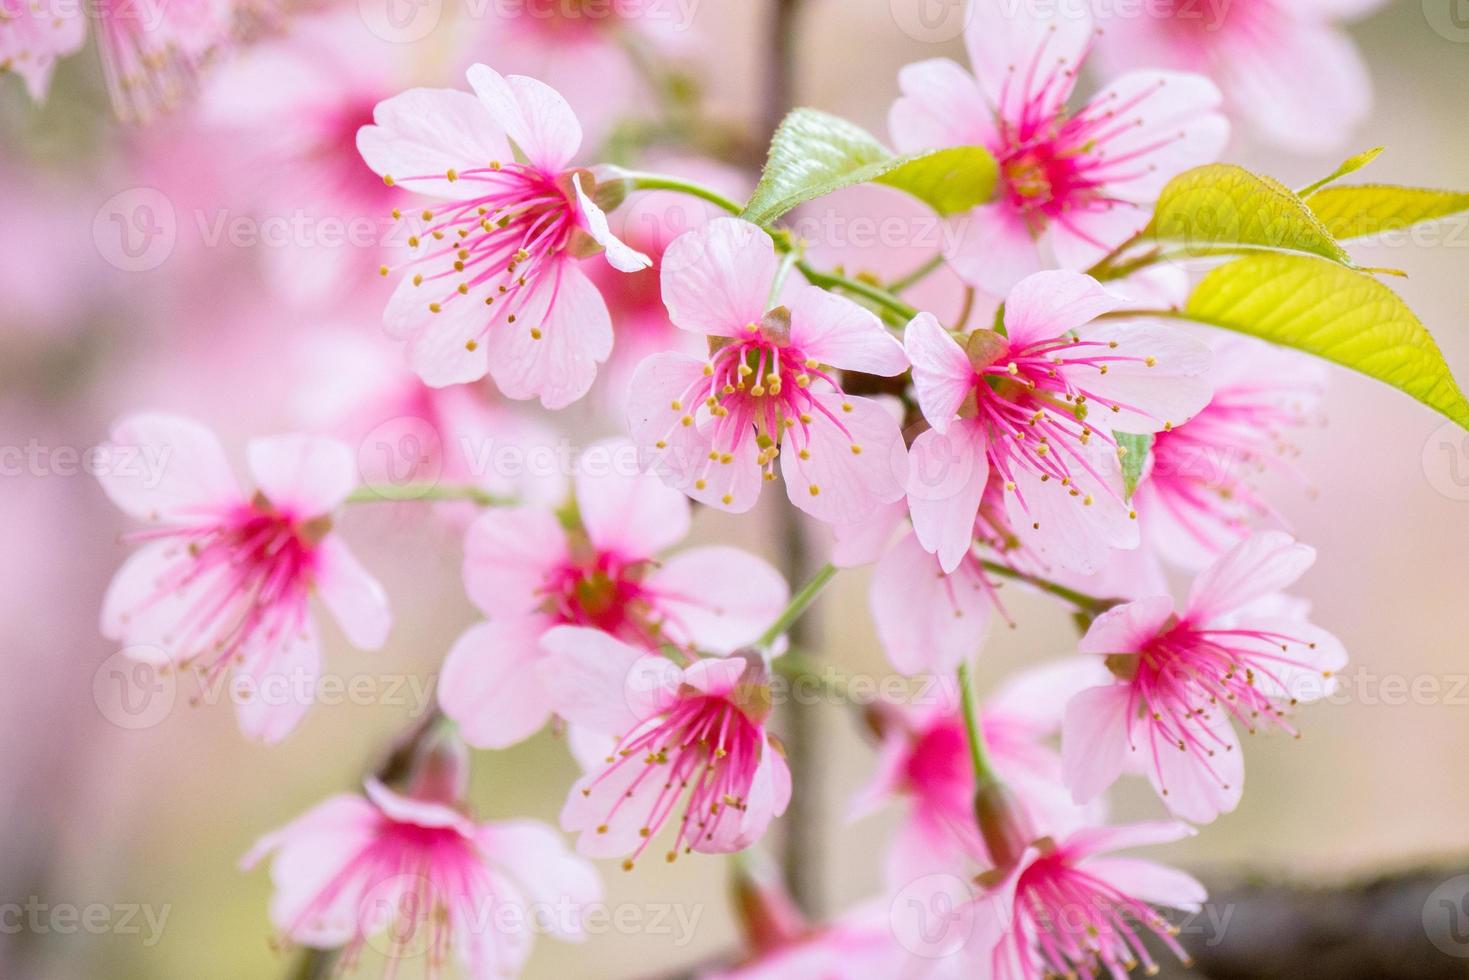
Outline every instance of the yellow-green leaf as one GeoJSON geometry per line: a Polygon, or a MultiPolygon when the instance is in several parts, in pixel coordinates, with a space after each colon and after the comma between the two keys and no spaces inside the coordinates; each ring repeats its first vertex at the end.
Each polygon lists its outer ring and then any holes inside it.
{"type": "Polygon", "coordinates": [[[1332,173],[1297,192],[1298,197],[1304,198],[1324,187],[1363,168],[1372,162],[1385,151],[1385,147],[1376,147],[1347,159],[1332,173]]]}
{"type": "Polygon", "coordinates": [[[1261,253],[1234,260],[1211,271],[1191,294],[1185,314],[1192,319],[1304,351],[1389,384],[1469,429],[1469,406],[1432,336],[1400,297],[1370,275],[1313,257],[1261,253]]]}
{"type": "Polygon", "coordinates": [[[1229,164],[1214,164],[1189,170],[1170,181],[1161,193],[1147,234],[1156,240],[1181,246],[1186,251],[1200,255],[1260,251],[1309,254],[1350,266],[1352,260],[1308,206],[1289,189],[1277,181],[1229,164]]]}
{"type": "Polygon", "coordinates": [[[1353,239],[1399,231],[1469,211],[1469,193],[1385,185],[1356,185],[1324,188],[1307,198],[1307,204],[1337,239],[1353,239]]]}
{"type": "Polygon", "coordinates": [[[991,198],[997,177],[997,164],[984,147],[956,147],[897,157],[864,129],[834,115],[803,107],[788,114],[774,135],[762,176],[742,216],[756,224],[767,224],[802,203],[855,184],[876,181],[901,189],[923,200],[941,214],[959,213],[991,198]]]}

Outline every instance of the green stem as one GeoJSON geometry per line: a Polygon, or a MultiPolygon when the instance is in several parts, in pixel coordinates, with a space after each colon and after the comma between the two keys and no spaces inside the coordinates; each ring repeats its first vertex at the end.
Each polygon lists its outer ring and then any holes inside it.
{"type": "Polygon", "coordinates": [[[1072,604],[1079,610],[1094,615],[1104,611],[1114,605],[1112,601],[1081,592],[1043,578],[1018,571],[1006,565],[989,560],[981,560],[980,564],[985,570],[1001,577],[1025,583],[1072,604]]]}
{"type": "Polygon", "coordinates": [[[647,173],[632,172],[624,175],[634,190],[666,190],[688,194],[706,201],[737,216],[743,212],[743,206],[714,190],[694,182],[671,176],[647,173]]]}
{"type": "Polygon", "coordinates": [[[840,289],[865,298],[907,321],[918,315],[917,309],[881,287],[834,273],[823,272],[812,267],[805,261],[797,262],[797,267],[811,284],[827,289],[840,289]]]}
{"type": "Polygon", "coordinates": [[[478,487],[471,485],[447,484],[412,483],[396,486],[382,486],[364,485],[352,492],[346,499],[345,503],[354,504],[392,502],[451,501],[468,501],[483,506],[507,506],[514,502],[508,499],[496,496],[478,487]]]}
{"type": "Polygon", "coordinates": [[[999,778],[989,757],[980,724],[979,714],[975,699],[969,663],[966,659],[958,668],[958,682],[961,694],[961,703],[971,760],[976,780],[976,788],[997,782],[999,778]]]}
{"type": "Polygon", "coordinates": [[[890,293],[897,294],[918,283],[943,266],[945,258],[940,254],[932,257],[920,266],[906,275],[894,280],[888,284],[887,288],[890,293]]]}
{"type": "Polygon", "coordinates": [[[827,562],[800,590],[790,601],[784,610],[755,643],[760,647],[769,647],[798,620],[836,575],[838,568],[827,562]]]}

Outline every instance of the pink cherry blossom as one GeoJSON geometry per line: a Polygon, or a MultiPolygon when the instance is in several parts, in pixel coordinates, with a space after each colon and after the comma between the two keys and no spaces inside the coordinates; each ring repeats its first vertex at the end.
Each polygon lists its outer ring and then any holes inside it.
{"type": "Polygon", "coordinates": [[[1136,548],[1139,538],[1135,515],[1123,498],[1114,432],[1154,433],[1186,422],[1208,400],[1209,349],[1179,330],[1159,325],[1095,320],[1124,303],[1088,276],[1066,271],[1034,273],[1010,291],[1004,310],[1004,333],[983,328],[966,335],[964,347],[928,314],[920,314],[907,328],[905,339],[920,407],[931,428],[912,443],[908,496],[917,539],[952,573],[972,548],[977,517],[991,476],[1002,481],[1008,524],[1038,559],[1083,572],[1093,572],[1105,562],[1110,548],[1136,548]]]}
{"type": "Polygon", "coordinates": [[[610,232],[593,173],[569,168],[583,140],[580,125],[563,98],[550,87],[526,76],[503,77],[485,65],[474,65],[467,74],[475,95],[450,90],[412,89],[377,105],[374,124],[358,131],[358,148],[367,164],[387,182],[442,201],[417,213],[423,227],[407,239],[412,255],[384,315],[389,333],[406,341],[409,364],[429,383],[438,386],[477,380],[489,372],[506,396],[521,399],[538,397],[546,408],[561,408],[585,395],[612,346],[612,328],[604,300],[579,266],[578,258],[601,248],[611,266],[628,273],[648,266],[650,259],[623,244],[610,232]]]}
{"type": "MultiPolygon", "coordinates": [[[[904,801],[904,816],[887,856],[886,873],[894,888],[914,875],[950,871],[986,851],[974,818],[975,783],[964,722],[953,683],[936,682],[919,690],[927,693],[921,702],[901,706],[880,702],[869,714],[882,737],[874,776],[854,800],[851,816],[862,816],[893,798],[904,801]]],[[[1062,708],[1072,695],[1107,678],[1104,668],[1083,658],[1073,658],[1021,672],[1002,685],[979,709],[982,734],[995,768],[1018,798],[1032,824],[1047,833],[1059,834],[1103,817],[1101,805],[1077,806],[1061,782],[1061,758],[1047,742],[1059,732],[1062,708]]]]}
{"type": "Polygon", "coordinates": [[[126,122],[148,122],[161,112],[171,110],[196,91],[200,72],[230,41],[233,5],[227,0],[100,0],[96,8],[95,33],[105,80],[116,115],[126,122]]]}
{"type": "Polygon", "coordinates": [[[1248,535],[1252,522],[1279,517],[1251,482],[1254,475],[1270,470],[1296,475],[1289,461],[1300,452],[1291,442],[1292,434],[1311,420],[1325,387],[1325,371],[1320,361],[1244,337],[1230,335],[1214,341],[1213,397],[1188,424],[1154,435],[1147,473],[1134,498],[1145,539],[1172,563],[1199,570],[1248,535]]]}
{"type": "Polygon", "coordinates": [[[1273,144],[1303,153],[1336,149],[1367,116],[1373,99],[1368,71],[1349,36],[1336,22],[1361,17],[1384,5],[1385,0],[1234,0],[1221,4],[1186,3],[1181,0],[1165,0],[1125,15],[1113,4],[1097,3],[1098,17],[1105,26],[1098,53],[1104,64],[1120,68],[1140,64],[1207,74],[1219,83],[1231,109],[1273,144]]]}
{"type": "Polygon", "coordinates": [[[1110,856],[1113,851],[1177,841],[1194,833],[1185,823],[1161,822],[1111,827],[1082,827],[1059,841],[1042,837],[998,882],[985,889],[971,904],[973,931],[963,951],[977,974],[1001,980],[1038,980],[1052,976],[1121,978],[1140,963],[1149,975],[1159,971],[1138,933],[1149,934],[1187,965],[1190,959],[1174,937],[1177,931],[1152,906],[1198,912],[1207,896],[1204,887],[1190,875],[1145,859],[1110,856]]]}
{"type": "Polygon", "coordinates": [[[0,23],[5,27],[0,32],[0,76],[12,70],[22,79],[30,96],[37,101],[43,100],[47,93],[56,60],[74,53],[80,49],[86,38],[86,19],[80,15],[80,7],[60,7],[47,0],[0,0],[0,23]]]}
{"type": "Polygon", "coordinates": [[[888,903],[884,901],[866,902],[841,914],[832,920],[759,947],[734,967],[699,974],[705,980],[890,980],[910,975],[914,957],[899,944],[892,928],[888,903]]]}
{"type": "Polygon", "coordinates": [[[897,421],[878,402],[845,395],[833,368],[894,377],[908,366],[901,346],[866,308],[825,291],[790,283],[784,304],[775,294],[780,266],[771,237],[761,228],[734,218],[720,218],[677,239],[665,253],[662,270],[663,297],[675,325],[711,339],[712,353],[706,358],[671,352],[648,357],[634,376],[628,410],[630,426],[645,465],[701,503],[739,513],[754,507],[763,480],[773,480],[778,456],[789,497],[797,507],[826,522],[852,523],[902,496],[907,459],[897,421]]]}
{"type": "Polygon", "coordinates": [[[103,602],[102,633],[126,646],[128,654],[161,665],[196,666],[210,684],[230,669],[244,690],[236,705],[243,731],[271,743],[290,733],[310,705],[309,692],[320,670],[320,645],[309,601],[314,594],[328,608],[353,646],[377,650],[385,641],[391,620],[385,593],[332,530],[332,514],[358,483],[351,449],[335,440],[297,435],[252,440],[247,452],[257,489],[248,494],[237,485],[220,445],[211,432],[191,420],[164,414],[140,414],[119,421],[103,451],[98,475],[108,496],[123,510],[151,526],[128,537],[143,544],[114,577],[103,602]]]}
{"type": "Polygon", "coordinates": [[[1228,139],[1228,123],[1216,110],[1221,94],[1204,76],[1152,70],[1132,71],[1114,81],[1072,115],[1065,106],[1097,34],[1089,16],[1073,7],[1032,0],[975,0],[965,34],[973,75],[948,59],[932,59],[907,66],[898,74],[902,94],[890,111],[889,128],[900,151],[975,144],[989,149],[999,164],[1000,181],[996,199],[959,218],[959,236],[946,252],[957,273],[975,285],[1000,296],[1027,275],[1053,263],[1063,268],[1085,269],[1144,228],[1150,216],[1149,204],[1168,179],[1185,169],[1213,161],[1228,139]]]}
{"type": "Polygon", "coordinates": [[[467,532],[464,577],[468,595],[491,621],[473,627],[456,642],[445,663],[438,696],[445,712],[460,723],[464,737],[478,747],[504,747],[540,730],[554,710],[555,689],[534,666],[547,658],[540,639],[559,624],[593,627],[646,650],[666,643],[723,654],[755,640],[784,608],[789,591],[782,577],[764,561],[728,545],[691,548],[665,558],[658,557],[688,534],[691,512],[686,498],[651,475],[637,473],[635,451],[627,441],[616,440],[590,447],[579,460],[574,491],[581,528],[569,534],[551,511],[532,507],[498,508],[486,512],[467,532]]]}
{"type": "Polygon", "coordinates": [[[561,812],[562,828],[579,833],[578,850],[592,857],[628,856],[622,866],[629,870],[681,808],[666,859],[672,862],[680,852],[724,853],[740,850],[757,841],[790,801],[791,777],[780,748],[765,728],[771,705],[768,667],[756,652],[731,657],[696,659],[686,667],[618,641],[599,630],[562,625],[541,640],[550,655],[539,669],[550,684],[555,710],[572,723],[618,739],[603,764],[576,781],[561,812]]]}
{"type": "Polygon", "coordinates": [[[1333,675],[1347,663],[1345,650],[1336,638],[1309,623],[1278,592],[1296,580],[1315,560],[1315,552],[1281,532],[1262,532],[1241,542],[1196,577],[1183,612],[1175,614],[1171,599],[1158,595],[1117,606],[1096,619],[1080,644],[1082,652],[1104,657],[1115,678],[1112,683],[1081,692],[1067,704],[1063,735],[1064,778],[1078,801],[1094,799],[1129,765],[1144,771],[1172,813],[1201,824],[1235,808],[1242,794],[1244,769],[1234,722],[1253,732],[1263,728],[1296,733],[1285,714],[1288,708],[1326,696],[1334,689],[1333,675]]]}
{"type": "Polygon", "coordinates": [[[427,976],[439,977],[453,960],[471,977],[482,980],[518,975],[531,949],[536,923],[564,940],[583,939],[578,913],[531,919],[536,907],[576,909],[600,899],[601,886],[593,866],[570,852],[554,829],[535,819],[476,824],[459,806],[430,794],[393,792],[375,779],[365,783],[366,797],[345,793],[325,800],[292,822],[262,838],[240,862],[246,870],[273,854],[271,876],[276,888],[270,914],[277,929],[294,942],[321,948],[342,948],[343,964],[352,965],[366,944],[387,955],[390,976],[404,958],[427,956],[427,976]]]}

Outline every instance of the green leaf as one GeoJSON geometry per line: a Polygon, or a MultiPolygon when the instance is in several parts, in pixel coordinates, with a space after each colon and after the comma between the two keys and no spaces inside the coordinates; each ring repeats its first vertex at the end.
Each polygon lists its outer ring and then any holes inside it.
{"type": "Polygon", "coordinates": [[[1322,189],[1310,196],[1307,203],[1323,224],[1339,239],[1353,239],[1399,231],[1469,211],[1469,193],[1384,185],[1356,185],[1322,189]]]}
{"type": "Polygon", "coordinates": [[[1145,233],[1158,241],[1180,244],[1188,252],[1200,255],[1263,251],[1308,254],[1352,267],[1351,258],[1305,203],[1280,182],[1229,164],[1214,164],[1187,171],[1166,184],[1157,202],[1153,220],[1145,233]]]}
{"type": "Polygon", "coordinates": [[[1297,192],[1297,196],[1304,198],[1324,187],[1363,168],[1375,160],[1384,151],[1386,147],[1377,147],[1351,157],[1345,161],[1332,173],[1297,192]]]}
{"type": "Polygon", "coordinates": [[[875,181],[909,192],[944,215],[964,211],[991,198],[996,181],[997,165],[988,151],[981,147],[950,148],[897,157],[869,133],[844,119],[814,109],[800,108],[786,116],[774,136],[762,176],[742,216],[764,226],[800,204],[848,186],[875,181]]]}
{"type": "Polygon", "coordinates": [[[1210,272],[1192,293],[1184,313],[1190,318],[1312,354],[1389,384],[1469,429],[1469,405],[1432,337],[1400,297],[1369,275],[1311,257],[1263,254],[1239,258],[1210,272]]]}
{"type": "Polygon", "coordinates": [[[1119,455],[1126,498],[1131,499],[1141,478],[1146,461],[1155,437],[1151,434],[1136,434],[1117,432],[1114,434],[1119,450],[1119,455]]]}

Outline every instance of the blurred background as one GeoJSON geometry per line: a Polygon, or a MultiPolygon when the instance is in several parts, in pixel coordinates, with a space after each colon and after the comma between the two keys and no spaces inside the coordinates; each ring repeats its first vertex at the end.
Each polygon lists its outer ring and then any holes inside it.
{"type": "MultiPolygon", "coordinates": [[[[884,135],[898,67],[927,56],[964,57],[958,34],[930,0],[685,0],[631,25],[632,47],[524,21],[514,4],[434,0],[400,9],[367,0],[340,9],[306,9],[210,65],[196,100],[142,127],[114,123],[91,51],[61,61],[45,105],[35,106],[16,77],[0,78],[0,672],[0,977],[16,980],[286,977],[296,960],[272,945],[268,874],[235,868],[250,843],[330,793],[352,788],[431,701],[432,680],[449,643],[477,617],[459,585],[461,512],[375,505],[351,511],[340,526],[359,558],[386,583],[397,618],[388,649],[364,655],[328,631],[327,670],[353,692],[316,706],[289,740],[270,748],[246,741],[219,696],[165,675],[137,679],[96,627],[102,591],[125,555],[126,524],[87,471],[87,454],[119,415],[147,407],[183,412],[210,424],[238,455],[247,436],[311,427],[353,438],[364,461],[415,433],[401,366],[378,321],[391,284],[377,277],[390,200],[356,157],[351,137],[379,99],[415,84],[459,86],[467,63],[538,74],[562,88],[588,124],[583,159],[665,164],[742,193],[752,186],[774,105],[784,98],[836,112],[884,135]],[[771,84],[772,30],[789,31],[794,71],[789,97],[771,84]]],[[[1298,590],[1354,657],[1339,695],[1302,715],[1303,740],[1247,740],[1249,786],[1240,809],[1162,856],[1205,874],[1332,885],[1400,869],[1469,869],[1469,771],[1469,439],[1406,398],[1357,376],[1333,370],[1323,425],[1302,437],[1309,488],[1285,481],[1269,491],[1292,529],[1321,554],[1298,590]]],[[[1469,189],[1462,93],[1469,88],[1469,12],[1451,0],[1400,0],[1350,27],[1376,84],[1375,111],[1342,151],[1306,158],[1236,140],[1229,157],[1297,187],[1327,172],[1349,152],[1386,144],[1367,179],[1469,189]]],[[[737,940],[717,859],[604,869],[609,906],[672,911],[666,928],[611,928],[581,946],[539,941],[527,976],[668,976],[728,954],[737,940]]],[[[876,894],[889,813],[848,824],[843,813],[871,767],[871,744],[850,706],[811,708],[812,754],[796,777],[815,830],[802,840],[815,905],[833,913],[876,894]]],[[[1469,377],[1469,225],[1450,222],[1427,234],[1362,249],[1363,264],[1406,269],[1397,286],[1431,329],[1461,377],[1469,377]]],[[[560,737],[548,732],[508,752],[475,754],[473,800],[484,819],[531,815],[553,822],[575,770],[560,737]]],[[[813,614],[813,650],[849,673],[886,674],[866,609],[867,574],[844,573],[813,614]]],[[[1008,596],[1017,629],[995,629],[980,662],[981,683],[1067,652],[1076,637],[1065,617],[1039,596],[1008,596]]],[[[621,429],[614,370],[583,404],[552,419],[484,397],[503,425],[550,425],[573,446],[621,429]]],[[[738,542],[779,561],[785,526],[769,493],[753,520],[704,511],[695,518],[698,541],[738,542]]],[[[806,232],[851,272],[911,269],[922,243],[830,241],[806,232]]],[[[886,192],[854,192],[808,217],[910,207],[886,192]]],[[[1114,806],[1122,818],[1159,815],[1147,787],[1124,784],[1114,806]]],[[[648,315],[647,293],[614,297],[614,316],[648,315]]]]}

